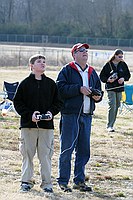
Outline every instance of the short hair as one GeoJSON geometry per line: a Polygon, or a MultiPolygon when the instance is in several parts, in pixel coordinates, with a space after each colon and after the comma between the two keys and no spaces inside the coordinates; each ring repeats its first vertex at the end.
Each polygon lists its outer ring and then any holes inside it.
{"type": "Polygon", "coordinates": [[[29,58],[29,64],[34,64],[34,62],[38,59],[44,58],[43,59],[45,60],[45,56],[41,54],[36,54],[32,56],[29,58]]]}

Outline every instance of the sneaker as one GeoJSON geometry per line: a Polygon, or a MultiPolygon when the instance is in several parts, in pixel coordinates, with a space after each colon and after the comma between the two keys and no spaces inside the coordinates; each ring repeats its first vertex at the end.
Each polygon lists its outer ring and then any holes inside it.
{"type": "Polygon", "coordinates": [[[84,182],[82,183],[74,184],[73,187],[73,189],[76,189],[84,192],[89,191],[89,192],[93,190],[92,189],[89,185],[88,187],[84,182]]]}
{"type": "Polygon", "coordinates": [[[72,189],[70,187],[69,188],[67,184],[59,184],[60,189],[64,191],[65,192],[72,192],[72,189]]]}
{"type": "Polygon", "coordinates": [[[21,185],[20,191],[23,192],[27,192],[31,190],[32,187],[33,189],[34,183],[22,182],[21,185]]]}
{"type": "Polygon", "coordinates": [[[114,128],[112,127],[108,127],[107,130],[109,132],[115,132],[114,128]]]}
{"type": "Polygon", "coordinates": [[[51,188],[44,188],[43,191],[49,193],[53,193],[53,189],[51,188]]]}

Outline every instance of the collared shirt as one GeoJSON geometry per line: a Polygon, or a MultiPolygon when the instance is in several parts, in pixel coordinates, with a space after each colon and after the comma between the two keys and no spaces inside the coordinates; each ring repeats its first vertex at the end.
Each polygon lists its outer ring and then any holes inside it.
{"type": "MultiPolygon", "coordinates": [[[[89,66],[84,70],[82,70],[80,66],[76,63],[75,64],[82,78],[83,82],[83,86],[87,86],[85,87],[89,88],[88,73],[89,66]]],[[[90,98],[88,96],[84,95],[84,100],[83,109],[83,113],[90,113],[90,98]]]]}

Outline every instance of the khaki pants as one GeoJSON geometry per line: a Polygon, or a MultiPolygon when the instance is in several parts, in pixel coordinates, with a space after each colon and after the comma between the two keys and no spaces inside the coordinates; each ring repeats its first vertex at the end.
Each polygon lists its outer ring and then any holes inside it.
{"type": "Polygon", "coordinates": [[[20,138],[20,142],[19,149],[21,153],[23,158],[22,163],[22,182],[30,182],[32,181],[33,173],[33,159],[35,155],[35,154],[37,150],[37,155],[39,160],[40,166],[40,173],[42,181],[41,186],[43,188],[50,188],[52,187],[51,178],[51,158],[53,154],[54,142],[54,137],[53,130],[51,129],[26,128],[22,128],[21,131],[20,138]]]}
{"type": "Polygon", "coordinates": [[[119,106],[120,108],[120,103],[122,95],[122,92],[107,91],[108,97],[108,111],[107,124],[107,128],[112,127],[113,127],[116,120],[117,115],[118,111],[119,106]]]}

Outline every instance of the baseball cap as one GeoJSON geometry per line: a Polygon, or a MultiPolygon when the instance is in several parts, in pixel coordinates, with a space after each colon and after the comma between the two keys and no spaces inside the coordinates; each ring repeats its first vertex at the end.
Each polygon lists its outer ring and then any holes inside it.
{"type": "Polygon", "coordinates": [[[73,57],[73,53],[77,50],[82,47],[85,47],[86,49],[90,48],[89,44],[85,43],[78,43],[74,45],[73,46],[71,50],[72,55],[73,57]]]}

